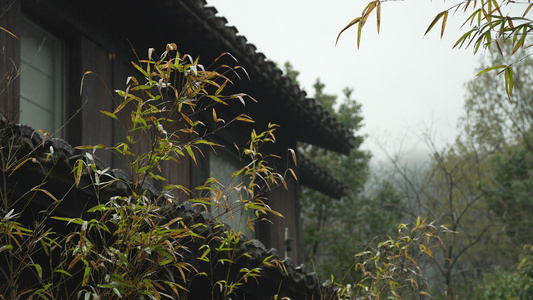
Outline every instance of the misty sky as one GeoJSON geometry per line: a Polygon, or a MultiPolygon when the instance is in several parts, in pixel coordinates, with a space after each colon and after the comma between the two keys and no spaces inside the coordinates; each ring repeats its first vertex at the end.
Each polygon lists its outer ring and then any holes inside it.
{"type": "Polygon", "coordinates": [[[464,83],[474,77],[479,58],[474,57],[472,49],[452,49],[453,44],[462,32],[459,26],[466,18],[462,15],[450,16],[444,38],[440,41],[440,31],[423,34],[435,15],[447,7],[451,2],[419,0],[392,1],[382,4],[381,33],[377,34],[375,16],[369,19],[363,31],[360,50],[356,45],[356,27],[344,33],[336,47],[335,40],[340,30],[350,21],[359,15],[368,1],[342,0],[329,1],[303,0],[273,0],[267,1],[245,0],[207,0],[208,4],[216,7],[220,16],[226,17],[229,25],[233,26],[271,60],[281,65],[287,60],[300,72],[299,81],[310,97],[313,93],[312,84],[319,78],[326,84],[326,93],[342,96],[342,88],[349,87],[354,89],[353,97],[362,105],[365,126],[362,133],[368,135],[365,148],[370,149],[378,159],[385,156],[378,145],[382,145],[390,153],[425,149],[423,142],[419,142],[421,133],[430,130],[438,146],[453,142],[457,132],[456,125],[458,117],[462,114],[465,90],[464,83]]]}

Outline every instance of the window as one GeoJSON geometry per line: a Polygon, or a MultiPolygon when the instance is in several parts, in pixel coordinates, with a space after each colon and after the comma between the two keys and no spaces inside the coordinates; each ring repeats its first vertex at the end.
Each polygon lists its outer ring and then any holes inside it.
{"type": "MultiPolygon", "coordinates": [[[[21,62],[20,89],[20,122],[31,126],[35,129],[41,129],[51,134],[60,129],[64,122],[65,72],[64,55],[63,44],[61,40],[41,28],[24,17],[22,22],[21,43],[21,62]]],[[[61,133],[57,132],[56,137],[62,137],[61,133]]]]}
{"type": "Polygon", "coordinates": [[[236,187],[241,181],[245,185],[249,184],[249,179],[239,176],[232,179],[232,174],[242,168],[240,161],[236,155],[232,155],[228,150],[221,148],[217,148],[217,153],[210,152],[209,164],[211,176],[218,180],[222,186],[221,189],[224,195],[220,201],[221,206],[213,210],[214,216],[221,215],[220,220],[227,224],[236,232],[244,231],[248,237],[253,238],[253,231],[248,228],[247,220],[254,217],[254,213],[252,209],[245,210],[243,200],[249,200],[248,194],[245,192],[244,188],[239,191],[236,187]],[[223,207],[227,207],[233,210],[231,214],[223,207]],[[240,200],[239,196],[243,197],[240,200]]]}

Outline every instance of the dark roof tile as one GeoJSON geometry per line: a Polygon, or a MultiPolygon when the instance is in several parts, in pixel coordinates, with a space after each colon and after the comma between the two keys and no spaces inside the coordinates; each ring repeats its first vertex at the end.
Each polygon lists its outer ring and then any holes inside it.
{"type": "Polygon", "coordinates": [[[301,183],[318,191],[322,193],[330,196],[336,199],[340,199],[341,197],[346,195],[347,189],[346,185],[325,171],[315,164],[309,159],[303,155],[299,153],[298,158],[299,173],[298,176],[301,183]]]}
{"type": "MultiPolygon", "coordinates": [[[[1,143],[3,147],[7,141],[15,141],[25,149],[16,153],[20,156],[25,158],[30,153],[43,163],[49,164],[61,162],[62,167],[43,170],[42,177],[46,176],[48,181],[60,178],[65,186],[69,187],[74,185],[74,179],[71,174],[73,162],[80,158],[84,159],[88,162],[96,164],[97,170],[103,170],[104,166],[96,156],[80,154],[75,155],[74,150],[69,143],[61,139],[54,138],[45,143],[44,148],[42,141],[30,126],[8,124],[7,120],[0,119],[0,132],[4,138],[1,143]],[[56,156],[54,161],[49,159],[47,152],[51,146],[56,156]],[[63,168],[68,165],[68,169],[63,168]]],[[[277,283],[276,287],[283,285],[292,292],[296,292],[299,295],[321,295],[325,291],[331,294],[335,292],[330,288],[325,289],[320,284],[318,276],[314,273],[308,273],[303,265],[297,267],[290,258],[281,260],[276,249],[267,249],[259,240],[249,240],[244,236],[238,246],[238,256],[245,260],[238,263],[245,265],[257,266],[266,259],[270,257],[281,262],[284,267],[263,267],[262,274],[266,279],[277,283]]],[[[200,228],[206,240],[210,240],[207,235],[220,235],[227,229],[227,225],[218,226],[218,221],[207,215],[205,211],[198,206],[192,206],[190,202],[179,203],[168,201],[160,204],[165,205],[164,210],[174,218],[178,216],[183,218],[185,224],[203,223],[208,225],[200,228]]],[[[100,197],[126,196],[131,194],[132,180],[125,171],[118,169],[112,169],[107,174],[105,179],[116,180],[115,182],[99,192],[100,197]]],[[[172,198],[171,194],[157,191],[150,182],[142,182],[142,189],[147,191],[146,197],[156,200],[163,196],[168,199],[172,198]]],[[[81,178],[84,185],[90,187],[84,189],[84,193],[95,199],[94,189],[90,188],[93,180],[81,178]]],[[[64,210],[63,212],[71,217],[78,217],[81,211],[64,210]]],[[[23,167],[16,172],[25,172],[23,167]]],[[[25,171],[34,171],[34,167],[25,171]]],[[[91,174],[85,174],[81,177],[87,177],[91,174]]],[[[80,205],[76,205],[77,209],[82,209],[80,205]]],[[[68,197],[63,201],[69,201],[68,197]]]]}
{"type": "MultiPolygon", "coordinates": [[[[355,139],[351,131],[334,118],[318,103],[314,99],[310,99],[311,101],[302,102],[306,95],[299,89],[298,85],[291,83],[295,88],[286,88],[283,84],[284,98],[296,101],[296,105],[292,106],[293,113],[298,110],[302,110],[305,112],[304,116],[310,120],[309,124],[305,124],[304,127],[310,130],[318,130],[320,126],[323,137],[314,139],[312,135],[301,135],[302,141],[332,150],[347,154],[354,145],[355,139]]],[[[279,84],[282,73],[272,62],[266,61],[263,54],[255,51],[256,47],[248,43],[244,37],[237,37],[238,31],[235,27],[226,25],[226,18],[222,20],[212,13],[215,11],[208,6],[203,7],[206,3],[200,0],[189,0],[197,3],[199,1],[204,3],[195,7],[199,9],[196,12],[203,21],[211,25],[211,30],[218,31],[222,39],[227,40],[232,48],[232,52],[241,60],[249,61],[251,67],[257,72],[274,82],[267,83],[267,88],[272,88],[279,84]],[[244,54],[247,56],[240,56],[244,54]]],[[[187,1],[182,1],[185,6],[187,1]]]]}

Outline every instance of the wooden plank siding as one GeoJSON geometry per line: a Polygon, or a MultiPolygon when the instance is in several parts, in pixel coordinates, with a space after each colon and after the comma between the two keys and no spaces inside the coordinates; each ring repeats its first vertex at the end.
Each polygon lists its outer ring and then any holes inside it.
{"type": "Polygon", "coordinates": [[[280,256],[284,257],[285,243],[285,231],[288,230],[288,238],[291,242],[292,250],[286,252],[286,254],[297,262],[301,262],[304,260],[303,251],[303,238],[301,234],[300,211],[299,202],[292,200],[296,197],[299,197],[299,185],[296,180],[290,177],[287,177],[287,182],[288,190],[281,186],[274,188],[269,195],[271,208],[283,214],[283,218],[271,217],[272,223],[270,226],[270,241],[280,252],[280,256]]]}
{"type": "MultiPolygon", "coordinates": [[[[113,111],[113,88],[114,84],[113,79],[113,75],[114,55],[93,41],[82,35],[71,48],[71,60],[74,70],[70,71],[72,80],[69,83],[71,91],[71,96],[67,103],[69,106],[68,110],[74,121],[75,126],[69,126],[68,135],[68,141],[74,145],[95,145],[99,144],[108,145],[113,145],[114,141],[113,133],[114,133],[112,119],[100,113],[100,110],[109,111],[113,111]],[[81,93],[75,93],[81,89],[81,93]]],[[[111,153],[108,151],[98,151],[97,154],[105,165],[112,165],[111,153]]]]}
{"type": "Polygon", "coordinates": [[[17,122],[19,115],[19,104],[20,88],[18,72],[20,64],[20,40],[19,40],[21,29],[20,19],[21,11],[21,6],[19,1],[6,1],[2,0],[0,3],[0,26],[18,37],[17,38],[3,30],[0,30],[0,109],[7,117],[11,121],[17,122]]]}

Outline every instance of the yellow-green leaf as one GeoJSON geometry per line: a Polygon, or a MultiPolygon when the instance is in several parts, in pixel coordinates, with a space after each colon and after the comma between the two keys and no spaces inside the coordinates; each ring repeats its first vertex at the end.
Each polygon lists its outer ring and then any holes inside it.
{"type": "Polygon", "coordinates": [[[362,18],[360,17],[356,17],[358,18],[353,19],[349,24],[340,31],[337,37],[335,45],[336,44],[337,44],[340,37],[342,33],[351,27],[355,25],[360,22],[362,18]]]}
{"type": "Polygon", "coordinates": [[[0,26],[0,30],[1,30],[9,34],[17,39],[21,40],[18,38],[18,37],[8,30],[3,27],[0,26]]]}
{"type": "Polygon", "coordinates": [[[33,159],[33,157],[29,157],[27,158],[21,162],[14,168],[10,174],[10,177],[12,173],[13,175],[13,171],[14,172],[18,169],[28,161],[33,159]]]}
{"type": "Polygon", "coordinates": [[[88,267],[86,267],[84,271],[84,274],[82,282],[82,286],[88,285],[87,284],[88,282],[91,269],[88,267]]]}
{"type": "Polygon", "coordinates": [[[236,116],[236,120],[245,122],[254,123],[255,121],[250,117],[245,114],[242,114],[237,117],[236,116]]]}
{"type": "Polygon", "coordinates": [[[106,111],[100,110],[101,113],[110,117],[114,119],[117,119],[116,115],[110,112],[106,111]]]}
{"type": "Polygon", "coordinates": [[[513,86],[514,86],[512,69],[509,65],[505,70],[505,74],[504,74],[506,85],[506,90],[508,97],[511,97],[513,90],[513,86]]]}
{"type": "MultiPolygon", "coordinates": [[[[522,35],[520,39],[515,43],[514,48],[512,54],[515,54],[523,45],[527,36],[527,28],[524,28],[522,31],[522,35]]],[[[515,33],[518,34],[520,33],[515,33]]]]}
{"type": "Polygon", "coordinates": [[[38,264],[28,264],[28,266],[32,266],[35,267],[36,270],[38,274],[39,278],[43,279],[42,278],[42,267],[38,264]]]}
{"type": "Polygon", "coordinates": [[[507,68],[507,65],[495,65],[497,66],[493,66],[485,69],[478,73],[476,76],[479,76],[487,72],[497,69],[503,68],[507,68]]]}
{"type": "MultiPolygon", "coordinates": [[[[446,16],[447,19],[448,11],[443,11],[439,13],[430,24],[425,33],[423,34],[425,35],[436,25],[439,20],[445,16],[446,16]]],[[[444,27],[444,25],[442,29],[443,31],[444,27]]],[[[441,31],[441,35],[442,37],[442,33],[441,31]]]]}
{"type": "Polygon", "coordinates": [[[193,151],[191,147],[190,146],[186,146],[183,148],[185,148],[189,155],[193,160],[195,163],[196,165],[197,163],[197,162],[193,151]]]}
{"type": "Polygon", "coordinates": [[[39,191],[44,193],[54,200],[55,202],[59,202],[59,200],[53,195],[48,191],[43,189],[35,188],[31,190],[34,191],[39,191]]]}
{"type": "Polygon", "coordinates": [[[441,30],[441,36],[440,34],[441,39],[442,39],[445,29],[446,23],[448,16],[448,11],[446,11],[443,17],[442,25],[441,30]]]}

